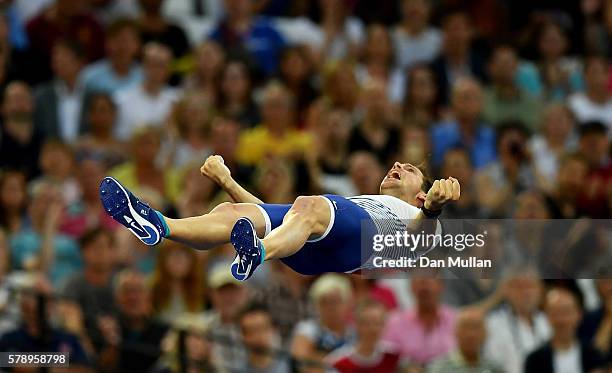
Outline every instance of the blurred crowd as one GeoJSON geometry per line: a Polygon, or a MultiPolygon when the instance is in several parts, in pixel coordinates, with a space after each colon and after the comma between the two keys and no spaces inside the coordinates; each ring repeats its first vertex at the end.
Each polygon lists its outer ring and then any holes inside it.
{"type": "MultiPolygon", "coordinates": [[[[157,247],[144,246],[105,214],[98,197],[99,181],[111,174],[169,218],[204,214],[229,197],[198,171],[205,157],[220,154],[236,179],[267,203],[291,203],[298,195],[332,193],[346,196],[377,193],[381,179],[395,160],[422,165],[436,178],[453,176],[461,182],[462,199],[444,209],[445,218],[608,219],[612,211],[612,65],[612,2],[603,0],[291,0],[0,0],[0,351],[69,351],[72,370],[114,372],[321,372],[333,369],[342,372],[587,372],[608,370],[612,361],[612,280],[541,280],[537,269],[518,265],[497,279],[443,280],[415,274],[409,279],[374,280],[345,275],[301,276],[279,263],[269,263],[247,283],[235,282],[228,270],[232,247],[199,252],[169,241],[157,247]]],[[[546,245],[520,236],[516,246],[546,245]]]]}

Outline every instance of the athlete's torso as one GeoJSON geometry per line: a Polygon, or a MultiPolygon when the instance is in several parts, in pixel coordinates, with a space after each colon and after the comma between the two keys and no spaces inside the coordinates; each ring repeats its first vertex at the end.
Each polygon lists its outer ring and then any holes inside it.
{"type": "MultiPolygon", "coordinates": [[[[415,219],[420,211],[418,207],[412,205],[396,197],[385,195],[358,195],[358,196],[346,198],[356,204],[367,212],[376,227],[377,234],[393,236],[400,232],[406,231],[408,223],[411,219],[415,219]]],[[[425,254],[430,251],[433,247],[423,248],[413,251],[407,251],[405,247],[387,247],[383,255],[393,259],[403,256],[410,256],[414,258],[425,254]]],[[[441,227],[438,221],[435,234],[441,234],[441,227]]]]}

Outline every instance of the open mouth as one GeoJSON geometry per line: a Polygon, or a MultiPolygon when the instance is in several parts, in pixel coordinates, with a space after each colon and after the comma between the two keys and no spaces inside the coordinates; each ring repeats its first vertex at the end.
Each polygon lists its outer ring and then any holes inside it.
{"type": "Polygon", "coordinates": [[[401,177],[399,172],[397,171],[391,171],[390,173],[389,171],[388,177],[391,178],[398,180],[401,180],[401,177]]]}

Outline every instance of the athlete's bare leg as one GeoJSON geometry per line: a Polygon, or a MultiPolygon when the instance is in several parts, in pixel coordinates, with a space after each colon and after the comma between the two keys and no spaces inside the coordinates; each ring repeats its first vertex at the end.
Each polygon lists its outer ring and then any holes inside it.
{"type": "MultiPolygon", "coordinates": [[[[261,207],[253,203],[225,203],[218,206],[209,213],[201,216],[182,219],[170,219],[141,201],[115,179],[111,177],[105,177],[100,184],[100,199],[106,211],[113,219],[126,227],[146,245],[157,245],[163,237],[182,243],[197,249],[208,249],[229,243],[232,231],[240,226],[235,224],[242,218],[247,218],[251,227],[251,237],[256,234],[261,237],[265,234],[266,224],[266,216],[261,207]]],[[[297,252],[311,235],[320,235],[324,233],[331,219],[331,211],[327,200],[322,196],[298,197],[285,216],[281,225],[275,229],[263,242],[267,247],[269,252],[267,258],[260,255],[260,259],[285,257],[297,252]]]]}
{"type": "Polygon", "coordinates": [[[325,198],[320,196],[304,196],[297,198],[290,209],[285,216],[281,225],[272,231],[267,237],[262,240],[265,250],[265,260],[281,258],[287,257],[299,251],[306,242],[312,236],[318,236],[323,235],[331,220],[331,208],[325,198]]]}
{"type": "Polygon", "coordinates": [[[180,219],[176,219],[164,218],[168,226],[170,234],[167,238],[171,240],[183,243],[193,248],[200,249],[210,249],[230,242],[230,233],[236,221],[242,217],[247,217],[252,221],[259,236],[263,236],[265,232],[265,220],[261,211],[257,205],[248,203],[222,203],[214,208],[210,213],[199,216],[180,219]]]}
{"type": "MultiPolygon", "coordinates": [[[[255,204],[243,203],[239,204],[225,203],[218,206],[209,213],[201,216],[179,219],[165,218],[170,232],[168,239],[186,244],[191,247],[201,249],[209,249],[229,242],[230,233],[236,221],[242,217],[247,217],[252,221],[259,237],[263,237],[265,230],[265,219],[260,209],[255,204]]],[[[262,240],[266,251],[266,260],[290,256],[299,250],[311,236],[323,235],[331,219],[331,212],[328,202],[321,196],[309,196],[307,197],[298,197],[283,219],[283,223],[262,240]]]]}

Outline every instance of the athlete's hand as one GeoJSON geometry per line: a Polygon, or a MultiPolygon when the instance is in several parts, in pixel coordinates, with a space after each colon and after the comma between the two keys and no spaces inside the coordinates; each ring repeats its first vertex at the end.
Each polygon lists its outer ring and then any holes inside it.
{"type": "Polygon", "coordinates": [[[426,196],[424,207],[429,210],[436,211],[442,209],[445,204],[450,201],[455,201],[459,199],[460,195],[460,185],[457,179],[450,177],[447,179],[442,179],[434,181],[426,196]]]}
{"type": "Polygon", "coordinates": [[[208,177],[216,183],[221,186],[231,179],[231,173],[228,167],[224,163],[223,158],[219,155],[210,155],[206,160],[200,170],[203,175],[208,177]]]}

